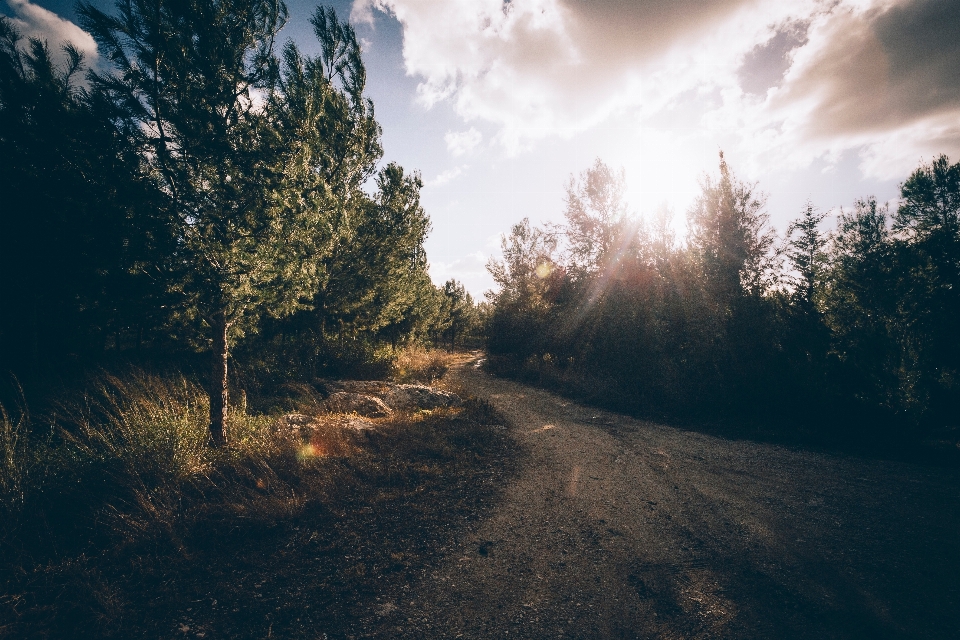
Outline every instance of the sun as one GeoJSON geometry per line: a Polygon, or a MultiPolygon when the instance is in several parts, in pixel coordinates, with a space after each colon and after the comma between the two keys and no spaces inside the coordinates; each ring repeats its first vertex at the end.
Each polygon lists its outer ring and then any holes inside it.
{"type": "Polygon", "coordinates": [[[705,173],[716,172],[717,147],[694,133],[643,127],[638,129],[634,135],[627,137],[608,153],[611,166],[621,166],[625,169],[627,185],[626,197],[634,213],[648,218],[665,205],[673,212],[673,226],[679,238],[686,233],[685,213],[695,201],[700,192],[700,180],[705,173]]]}

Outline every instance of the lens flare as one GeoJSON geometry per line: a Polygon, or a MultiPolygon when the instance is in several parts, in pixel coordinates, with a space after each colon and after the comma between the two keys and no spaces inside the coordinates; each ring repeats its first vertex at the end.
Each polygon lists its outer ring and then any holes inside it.
{"type": "Polygon", "coordinates": [[[536,270],[536,274],[539,278],[544,279],[551,275],[554,269],[554,265],[549,262],[543,262],[537,266],[536,270]]]}
{"type": "Polygon", "coordinates": [[[298,451],[297,456],[299,461],[304,461],[321,457],[326,457],[328,453],[325,447],[320,443],[309,443],[302,446],[298,451]]]}

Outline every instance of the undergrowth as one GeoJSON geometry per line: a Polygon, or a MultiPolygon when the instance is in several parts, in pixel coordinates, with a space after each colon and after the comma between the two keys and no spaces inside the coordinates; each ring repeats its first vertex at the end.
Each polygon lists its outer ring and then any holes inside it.
{"type": "Polygon", "coordinates": [[[393,360],[391,375],[397,382],[406,383],[414,382],[418,383],[431,384],[442,378],[448,369],[454,356],[449,352],[436,349],[430,349],[417,345],[413,345],[397,351],[393,360]]]}
{"type": "MultiPolygon", "coordinates": [[[[500,418],[487,404],[471,398],[461,408],[397,414],[364,431],[352,428],[347,417],[320,419],[307,430],[269,415],[248,414],[243,402],[230,413],[228,448],[215,450],[207,444],[207,395],[187,378],[133,374],[122,378],[104,375],[85,393],[63,402],[43,417],[2,411],[0,437],[0,637],[167,637],[186,628],[223,637],[313,637],[354,624],[365,598],[431,557],[493,490],[479,479],[508,469],[509,449],[500,418]],[[265,601],[260,596],[271,582],[279,590],[311,590],[312,611],[298,595],[289,602],[265,601]]],[[[314,413],[319,401],[304,384],[297,395],[303,412],[314,413]]],[[[429,356],[418,361],[436,367],[429,356]]]]}

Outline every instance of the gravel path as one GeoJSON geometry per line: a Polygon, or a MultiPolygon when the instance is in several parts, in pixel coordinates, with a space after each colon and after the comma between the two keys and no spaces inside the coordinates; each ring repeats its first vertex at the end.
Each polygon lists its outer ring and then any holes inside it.
{"type": "Polygon", "coordinates": [[[509,429],[524,453],[523,471],[506,486],[491,515],[466,532],[446,558],[395,594],[385,594],[368,621],[381,637],[440,638],[959,638],[960,626],[960,471],[820,453],[744,441],[733,441],[640,421],[578,405],[544,391],[485,375],[470,363],[450,373],[454,382],[493,403],[510,421],[509,429]]]}

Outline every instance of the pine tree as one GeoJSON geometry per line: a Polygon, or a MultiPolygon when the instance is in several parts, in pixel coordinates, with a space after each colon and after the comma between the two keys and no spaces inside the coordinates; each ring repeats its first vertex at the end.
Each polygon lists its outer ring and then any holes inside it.
{"type": "Polygon", "coordinates": [[[412,329],[409,320],[423,293],[423,285],[428,282],[426,255],[422,245],[430,229],[429,219],[420,203],[421,180],[418,174],[408,175],[398,164],[390,163],[376,175],[377,192],[372,199],[362,195],[355,198],[352,225],[327,261],[328,280],[319,293],[316,305],[324,320],[351,332],[373,335],[383,331],[394,343],[406,329],[412,329]]]}
{"type": "Polygon", "coordinates": [[[838,222],[838,228],[830,249],[831,256],[825,291],[825,319],[831,331],[831,348],[846,374],[840,381],[846,386],[845,392],[877,406],[894,407],[897,382],[898,356],[891,324],[896,315],[897,293],[893,286],[891,244],[888,226],[888,209],[870,197],[856,201],[854,210],[841,212],[838,222]]]}
{"type": "Polygon", "coordinates": [[[23,39],[8,19],[0,16],[0,192],[4,193],[0,223],[0,364],[30,377],[42,367],[61,367],[68,359],[83,361],[101,355],[105,348],[119,349],[124,334],[137,333],[154,322],[149,307],[162,291],[144,265],[169,251],[171,236],[156,213],[158,195],[142,177],[141,162],[111,119],[109,108],[84,90],[80,78],[85,65],[82,55],[69,44],[63,48],[65,62],[58,64],[44,41],[23,39]]]}
{"type": "Polygon", "coordinates": [[[769,251],[773,241],[773,234],[768,225],[769,216],[764,209],[765,197],[754,192],[755,186],[737,181],[720,152],[720,175],[718,181],[708,177],[704,179],[701,194],[688,213],[689,243],[699,265],[706,285],[720,308],[728,307],[744,294],[758,294],[762,292],[765,282],[769,251]]]}
{"type": "Polygon", "coordinates": [[[598,158],[591,167],[582,173],[577,179],[571,178],[566,187],[564,236],[567,242],[568,261],[571,273],[577,274],[583,277],[616,269],[634,246],[637,227],[629,220],[625,198],[626,182],[624,170],[615,171],[598,158]]]}
{"type": "Polygon", "coordinates": [[[960,346],[956,334],[956,320],[960,312],[960,163],[951,164],[946,156],[940,156],[929,164],[919,167],[901,186],[901,201],[894,217],[894,229],[897,235],[894,253],[897,269],[896,287],[898,299],[900,342],[905,374],[901,376],[904,398],[921,408],[923,413],[940,420],[952,420],[960,406],[960,346]]]}
{"type": "MultiPolygon", "coordinates": [[[[284,4],[271,0],[178,0],[156,4],[141,0],[119,0],[116,16],[109,16],[87,3],[80,6],[83,26],[93,34],[114,72],[90,74],[93,87],[111,100],[166,197],[166,210],[177,230],[177,250],[168,263],[168,280],[179,298],[179,317],[183,324],[196,326],[211,349],[211,438],[216,446],[226,443],[228,360],[231,343],[256,327],[262,315],[283,316],[308,305],[321,277],[315,256],[329,251],[337,237],[343,199],[353,195],[344,183],[362,181],[363,171],[355,172],[349,182],[338,171],[339,155],[320,144],[322,125],[329,124],[323,94],[335,77],[344,84],[351,100],[332,100],[351,113],[350,123],[360,122],[370,148],[379,132],[361,97],[363,82],[356,38],[321,44],[330,56],[324,59],[328,74],[311,73],[320,64],[302,59],[293,47],[285,52],[286,74],[283,78],[274,43],[287,16],[284,4]]],[[[322,34],[336,18],[322,12],[322,34]]],[[[337,27],[338,36],[353,32],[337,27]]]]}
{"type": "Polygon", "coordinates": [[[828,212],[820,212],[808,201],[800,218],[791,223],[786,231],[787,243],[785,254],[793,270],[794,300],[806,310],[811,311],[815,302],[814,298],[828,260],[826,249],[830,239],[818,229],[828,212]]]}
{"type": "Polygon", "coordinates": [[[444,298],[443,313],[446,319],[446,331],[449,337],[449,348],[451,352],[455,347],[457,337],[462,335],[468,331],[476,320],[476,312],[472,297],[466,290],[463,284],[454,279],[449,279],[441,288],[444,298]]]}

